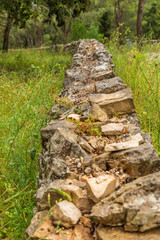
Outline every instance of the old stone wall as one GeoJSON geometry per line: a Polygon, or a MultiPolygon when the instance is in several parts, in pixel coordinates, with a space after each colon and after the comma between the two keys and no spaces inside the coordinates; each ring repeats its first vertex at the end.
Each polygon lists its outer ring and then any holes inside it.
{"type": "Polygon", "coordinates": [[[113,69],[112,57],[102,44],[95,40],[80,41],[72,43],[70,47],[75,51],[70,69],[65,72],[64,88],[60,94],[61,98],[57,100],[57,105],[52,108],[51,113],[53,120],[41,131],[42,143],[42,149],[39,159],[39,173],[37,177],[36,212],[29,227],[26,232],[30,239],[42,239],[47,240],[52,239],[79,240],[83,239],[88,240],[96,239],[101,240],[116,239],[150,239],[157,240],[160,230],[145,232],[149,230],[160,226],[160,160],[151,143],[151,136],[141,131],[138,117],[136,113],[131,89],[127,88],[120,77],[115,76],[113,69]]]}

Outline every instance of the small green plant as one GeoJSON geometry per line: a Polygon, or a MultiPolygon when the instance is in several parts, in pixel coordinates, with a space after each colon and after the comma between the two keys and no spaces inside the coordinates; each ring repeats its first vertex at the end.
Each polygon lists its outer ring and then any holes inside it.
{"type": "Polygon", "coordinates": [[[76,126],[76,131],[80,134],[82,135],[83,134],[98,136],[101,136],[102,135],[99,129],[99,127],[96,123],[95,125],[95,121],[98,119],[90,117],[88,119],[83,122],[79,121],[74,121],[72,120],[76,126]]]}

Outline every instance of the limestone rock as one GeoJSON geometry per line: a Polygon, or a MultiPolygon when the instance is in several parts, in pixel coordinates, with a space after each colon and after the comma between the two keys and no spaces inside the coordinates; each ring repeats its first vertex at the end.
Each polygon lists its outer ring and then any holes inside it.
{"type": "Polygon", "coordinates": [[[80,121],[80,115],[76,114],[69,114],[67,117],[70,119],[77,121],[80,121]]]}
{"type": "Polygon", "coordinates": [[[53,212],[53,215],[51,215],[51,220],[52,220],[55,225],[57,225],[59,222],[59,225],[63,226],[67,228],[69,228],[77,224],[77,223],[81,216],[81,212],[80,211],[73,203],[66,200],[64,200],[55,205],[52,210],[51,213],[52,214],[53,212]]]}
{"type": "Polygon", "coordinates": [[[121,135],[123,131],[124,127],[125,126],[121,123],[110,123],[106,125],[103,125],[101,128],[102,134],[107,136],[108,134],[108,136],[111,135],[121,135]]]}
{"type": "Polygon", "coordinates": [[[105,227],[102,225],[96,229],[96,232],[97,240],[159,240],[160,236],[160,229],[156,229],[148,231],[144,233],[137,233],[123,232],[121,228],[117,228],[105,227]]]}
{"type": "Polygon", "coordinates": [[[110,69],[107,69],[105,72],[103,69],[103,71],[96,73],[95,73],[91,75],[90,74],[90,79],[94,80],[95,81],[99,81],[110,78],[114,77],[116,75],[112,72],[114,71],[110,69]]]}
{"type": "Polygon", "coordinates": [[[108,120],[108,116],[107,115],[98,105],[99,104],[92,104],[92,112],[91,110],[92,115],[100,121],[104,122],[104,121],[108,120]]]}
{"type": "MultiPolygon", "coordinates": [[[[104,158],[106,163],[107,163],[110,168],[118,167],[122,167],[124,171],[133,177],[138,177],[142,176],[159,171],[160,171],[160,160],[155,150],[152,145],[148,143],[143,143],[145,144],[142,144],[138,147],[125,150],[121,151],[113,152],[104,158]]],[[[102,162],[102,157],[101,160],[102,162]]]]}
{"type": "Polygon", "coordinates": [[[92,94],[90,97],[91,104],[96,104],[108,114],[111,115],[115,113],[119,114],[130,113],[135,111],[135,109],[133,101],[133,97],[130,89],[124,89],[115,93],[107,94],[92,94]]]}
{"type": "Polygon", "coordinates": [[[127,85],[125,85],[120,77],[114,77],[114,78],[103,80],[99,82],[96,83],[96,93],[101,93],[108,94],[116,92],[128,87],[125,86],[127,85]]]}
{"type": "Polygon", "coordinates": [[[84,213],[89,212],[90,208],[90,203],[87,196],[87,192],[85,188],[85,184],[83,182],[75,180],[69,179],[65,179],[67,180],[56,180],[53,182],[47,187],[42,187],[38,189],[36,196],[37,208],[42,211],[42,210],[49,209],[48,194],[50,195],[50,206],[52,206],[55,204],[56,200],[59,200],[60,198],[64,198],[55,190],[60,189],[70,195],[72,199],[72,202],[84,213]]]}
{"type": "Polygon", "coordinates": [[[87,141],[86,141],[81,137],[80,139],[79,137],[79,142],[80,146],[88,152],[91,153],[93,152],[93,149],[87,141]]]}
{"type": "Polygon", "coordinates": [[[75,125],[73,123],[66,120],[52,120],[47,126],[47,127],[41,129],[41,130],[42,144],[52,136],[53,136],[54,133],[57,128],[59,128],[74,129],[75,127],[75,125]]]}
{"type": "Polygon", "coordinates": [[[89,156],[85,156],[83,159],[83,164],[84,166],[88,166],[92,165],[93,161],[93,159],[92,155],[87,155],[89,156]]]}
{"type": "Polygon", "coordinates": [[[97,138],[94,136],[90,136],[88,140],[89,144],[95,149],[97,148],[97,138]]]}
{"type": "Polygon", "coordinates": [[[143,142],[143,139],[140,133],[139,133],[135,135],[130,137],[130,141],[115,143],[106,145],[105,149],[106,153],[108,151],[119,151],[132,148],[138,147],[140,144],[141,143],[143,142]]]}
{"type": "Polygon", "coordinates": [[[44,144],[44,148],[41,153],[39,157],[39,163],[40,167],[39,178],[44,181],[48,183],[58,178],[62,178],[66,177],[67,171],[66,165],[64,160],[66,156],[75,157],[86,156],[87,154],[85,150],[78,144],[78,135],[74,133],[74,131],[70,129],[62,128],[54,128],[52,134],[46,136],[50,136],[50,138],[46,140],[43,140],[44,144]]]}
{"type": "Polygon", "coordinates": [[[106,175],[100,175],[99,177],[95,178],[90,178],[88,179],[86,184],[87,187],[88,197],[94,201],[95,203],[99,202],[99,201],[115,191],[116,185],[116,178],[113,176],[105,174],[106,175]]]}
{"type": "Polygon", "coordinates": [[[39,212],[32,218],[30,226],[27,228],[26,233],[27,237],[30,237],[31,240],[40,240],[38,239],[45,240],[85,240],[93,240],[90,230],[88,227],[84,227],[83,224],[76,225],[74,228],[66,229],[62,229],[61,231],[57,231],[55,227],[52,224],[48,211],[42,211],[44,212],[39,212]],[[48,217],[47,216],[48,213],[48,217]]]}
{"type": "Polygon", "coordinates": [[[150,229],[155,228],[160,226],[160,172],[155,173],[147,175],[147,176],[139,178],[133,182],[125,185],[120,189],[94,206],[92,210],[91,217],[92,220],[97,223],[102,223],[106,225],[113,226],[123,226],[126,231],[134,232],[135,231],[144,232],[150,229]]]}

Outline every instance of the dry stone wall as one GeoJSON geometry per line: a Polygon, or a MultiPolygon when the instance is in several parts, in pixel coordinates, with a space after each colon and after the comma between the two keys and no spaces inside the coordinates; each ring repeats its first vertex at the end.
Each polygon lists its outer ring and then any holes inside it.
{"type": "Polygon", "coordinates": [[[41,129],[42,149],[39,159],[39,173],[37,177],[36,212],[26,233],[32,239],[86,240],[99,239],[97,240],[120,239],[116,236],[122,236],[123,240],[128,239],[150,239],[149,235],[154,240],[158,239],[159,231],[147,231],[160,226],[160,160],[151,143],[151,136],[141,131],[138,117],[136,113],[132,93],[123,82],[120,77],[115,76],[113,69],[112,57],[102,44],[95,40],[81,41],[70,44],[77,50],[73,57],[71,68],[65,72],[64,88],[60,94],[61,98],[51,110],[52,120],[45,128],[41,129]]]}

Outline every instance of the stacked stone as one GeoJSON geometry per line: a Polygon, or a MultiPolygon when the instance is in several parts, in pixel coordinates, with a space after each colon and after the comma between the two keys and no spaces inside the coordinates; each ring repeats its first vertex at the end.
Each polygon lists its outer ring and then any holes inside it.
{"type": "Polygon", "coordinates": [[[42,149],[39,159],[38,190],[36,196],[36,212],[29,227],[26,232],[30,239],[42,239],[47,240],[51,239],[70,240],[82,239],[89,240],[96,239],[100,240],[135,239],[159,239],[159,230],[147,232],[144,231],[160,227],[160,160],[151,143],[151,136],[141,131],[137,114],[136,114],[131,90],[126,87],[121,78],[115,76],[111,56],[102,44],[95,40],[81,40],[77,51],[73,58],[70,69],[65,72],[64,88],[61,93],[62,101],[51,109],[51,116],[58,119],[53,120],[41,131],[42,143],[42,149]],[[130,231],[138,233],[125,233],[130,231]]]}

